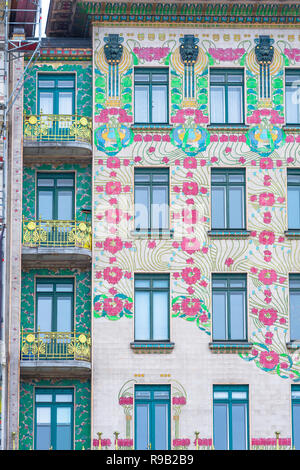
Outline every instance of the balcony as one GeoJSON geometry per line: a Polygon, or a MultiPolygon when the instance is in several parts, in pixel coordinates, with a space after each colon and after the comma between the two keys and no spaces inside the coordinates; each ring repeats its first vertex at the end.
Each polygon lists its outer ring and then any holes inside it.
{"type": "Polygon", "coordinates": [[[92,119],[85,117],[81,117],[77,115],[48,115],[24,115],[23,131],[24,137],[24,158],[27,160],[34,156],[47,157],[51,156],[58,157],[83,157],[88,160],[92,154],[92,119]]]}
{"type": "Polygon", "coordinates": [[[36,267],[37,263],[40,265],[44,262],[46,266],[51,265],[59,266],[72,265],[72,267],[81,267],[89,265],[91,260],[92,234],[91,224],[85,221],[45,220],[30,220],[23,218],[23,242],[22,253],[23,263],[29,267],[36,267]]]}
{"type": "Polygon", "coordinates": [[[89,334],[76,332],[25,332],[22,328],[21,335],[21,374],[24,376],[33,376],[37,375],[44,376],[89,376],[91,367],[90,361],[91,357],[91,339],[89,334]]]}

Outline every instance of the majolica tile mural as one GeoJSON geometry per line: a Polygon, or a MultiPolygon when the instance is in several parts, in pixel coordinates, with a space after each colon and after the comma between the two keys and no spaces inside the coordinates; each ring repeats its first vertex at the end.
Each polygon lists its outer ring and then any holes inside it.
{"type": "Polygon", "coordinates": [[[95,147],[94,162],[94,296],[93,300],[95,323],[110,319],[117,329],[117,322],[133,321],[133,277],[135,272],[171,272],[172,322],[187,322],[210,342],[212,317],[211,306],[211,272],[234,273],[248,273],[248,306],[250,351],[239,353],[245,369],[256,367],[265,372],[295,382],[300,380],[300,355],[287,349],[289,338],[288,299],[288,273],[298,271],[300,252],[294,241],[284,236],[287,229],[286,170],[300,165],[299,149],[300,135],[297,130],[285,128],[284,99],[285,69],[299,66],[300,58],[295,36],[286,32],[260,37],[255,32],[238,30],[231,31],[160,29],[150,28],[146,30],[110,28],[106,30],[95,28],[94,35],[94,143],[95,147]],[[133,205],[134,192],[133,181],[134,167],[170,167],[170,218],[174,237],[134,236],[133,205]],[[209,235],[211,227],[210,198],[210,170],[219,167],[246,168],[247,206],[247,238],[235,233],[217,239],[209,235]],[[134,125],[134,67],[167,67],[169,72],[169,124],[162,127],[134,125]],[[209,87],[210,68],[243,68],[245,88],[244,104],[246,124],[227,128],[210,126],[209,87]]]}

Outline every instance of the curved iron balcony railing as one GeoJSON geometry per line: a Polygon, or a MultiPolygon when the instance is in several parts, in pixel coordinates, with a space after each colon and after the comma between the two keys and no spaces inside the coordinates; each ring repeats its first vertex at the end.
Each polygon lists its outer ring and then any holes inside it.
{"type": "Polygon", "coordinates": [[[21,360],[26,361],[51,360],[71,360],[90,361],[91,357],[91,339],[90,334],[75,332],[25,332],[22,328],[21,335],[21,360]]]}
{"type": "Polygon", "coordinates": [[[92,119],[87,117],[83,117],[76,115],[52,115],[47,114],[39,115],[24,115],[24,126],[23,124],[24,140],[32,142],[76,142],[92,144],[92,119]]]}
{"type": "Polygon", "coordinates": [[[23,218],[23,246],[30,247],[44,247],[48,248],[52,247],[63,248],[73,247],[84,248],[91,250],[92,244],[92,235],[91,224],[87,222],[74,220],[73,221],[57,220],[30,220],[23,218]]]}

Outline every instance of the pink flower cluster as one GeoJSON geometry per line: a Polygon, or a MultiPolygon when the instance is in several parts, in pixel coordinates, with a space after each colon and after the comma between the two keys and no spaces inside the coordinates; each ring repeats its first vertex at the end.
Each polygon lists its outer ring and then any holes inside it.
{"type": "Polygon", "coordinates": [[[188,108],[184,108],[186,109],[181,109],[177,111],[175,115],[171,117],[171,121],[172,123],[181,124],[185,124],[187,116],[194,116],[194,120],[195,124],[208,123],[208,116],[203,115],[202,111],[198,109],[188,108]]]}
{"type": "Polygon", "coordinates": [[[159,60],[167,56],[170,51],[170,47],[134,47],[133,51],[139,58],[150,62],[154,60],[159,60]]]}
{"type": "Polygon", "coordinates": [[[300,62],[300,49],[296,48],[292,48],[290,49],[286,48],[285,47],[284,52],[289,58],[289,59],[294,60],[297,62],[300,62]]]}
{"type": "Polygon", "coordinates": [[[199,438],[194,441],[194,445],[197,445],[198,442],[198,446],[200,446],[211,447],[212,445],[212,439],[206,439],[208,438],[201,439],[199,438]]]}
{"type": "MultiPolygon", "coordinates": [[[[109,439],[101,439],[101,446],[104,447],[110,447],[111,445],[111,440],[109,439]]],[[[93,445],[94,447],[98,447],[99,445],[99,439],[93,439],[93,445]]]]}
{"type": "Polygon", "coordinates": [[[164,135],[156,134],[152,134],[154,135],[148,134],[143,135],[141,134],[135,134],[134,137],[134,141],[137,142],[161,142],[159,141],[166,142],[170,142],[170,135],[168,134],[162,134],[164,135]]]}
{"type": "Polygon", "coordinates": [[[271,350],[272,351],[265,351],[261,352],[259,361],[262,366],[266,369],[273,369],[279,362],[279,356],[275,351],[271,350]]]}
{"type": "Polygon", "coordinates": [[[118,446],[121,447],[133,447],[133,439],[118,439],[117,442],[118,446]]]}
{"type": "Polygon", "coordinates": [[[216,142],[220,141],[221,143],[228,142],[246,142],[247,138],[246,139],[246,135],[243,134],[239,135],[230,135],[222,134],[219,138],[219,135],[217,134],[211,134],[210,137],[210,142],[216,142]]]}
{"type": "Polygon", "coordinates": [[[119,402],[120,405],[132,405],[133,403],[133,397],[120,397],[119,402]]]}
{"type": "Polygon", "coordinates": [[[110,284],[117,284],[122,278],[123,274],[121,269],[117,267],[112,267],[114,268],[108,267],[106,267],[103,272],[103,278],[110,284]]]}
{"type": "Polygon", "coordinates": [[[104,311],[110,316],[116,316],[120,314],[122,312],[123,308],[123,304],[122,300],[117,297],[113,297],[115,298],[108,298],[104,299],[103,308],[104,311]]]}
{"type": "Polygon", "coordinates": [[[118,116],[118,122],[123,123],[131,123],[133,119],[132,116],[128,115],[125,109],[117,108],[104,108],[106,109],[102,109],[100,113],[96,116],[95,117],[95,122],[108,123],[110,118],[110,116],[118,116]]]}
{"type": "Polygon", "coordinates": [[[259,319],[264,325],[269,326],[273,325],[276,322],[277,318],[277,310],[273,309],[274,308],[268,309],[264,309],[264,308],[259,311],[259,319]]]}
{"type": "Polygon", "coordinates": [[[208,53],[215,59],[221,61],[233,61],[237,60],[245,53],[245,49],[243,48],[234,48],[236,49],[230,48],[224,48],[226,49],[220,48],[209,48],[208,53]]]}
{"type": "Polygon", "coordinates": [[[277,281],[277,275],[275,270],[271,269],[272,270],[264,269],[260,271],[258,278],[264,285],[271,285],[275,282],[277,281]]]}
{"type": "Polygon", "coordinates": [[[174,439],[173,442],[173,447],[188,447],[190,444],[190,439],[174,439]]]}
{"type": "Polygon", "coordinates": [[[186,403],[186,398],[183,396],[179,397],[173,397],[172,400],[172,404],[175,405],[185,405],[186,403]]]}
{"type": "MultiPolygon", "coordinates": [[[[276,446],[277,442],[276,438],[252,438],[251,442],[252,446],[276,446]]],[[[291,446],[291,438],[279,438],[278,442],[279,446],[291,446]]]]}
{"type": "Polygon", "coordinates": [[[191,268],[188,267],[184,269],[181,274],[183,279],[188,285],[192,285],[196,283],[200,278],[201,277],[201,273],[199,269],[197,267],[191,268]]]}
{"type": "Polygon", "coordinates": [[[253,111],[252,115],[247,118],[248,125],[249,124],[260,124],[261,122],[261,118],[266,116],[270,117],[270,123],[273,124],[283,124],[284,122],[284,117],[279,115],[278,111],[274,110],[266,109],[258,109],[254,111],[253,111]]]}

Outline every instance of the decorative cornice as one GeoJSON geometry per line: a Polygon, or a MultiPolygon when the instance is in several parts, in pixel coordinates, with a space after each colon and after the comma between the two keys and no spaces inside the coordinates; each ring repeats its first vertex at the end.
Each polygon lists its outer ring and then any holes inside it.
{"type": "Polygon", "coordinates": [[[190,25],[223,26],[252,25],[274,27],[300,25],[300,1],[286,3],[282,1],[262,2],[255,1],[236,3],[228,0],[218,1],[193,1],[189,3],[174,1],[154,3],[146,1],[137,3],[130,1],[117,2],[81,1],[77,2],[75,12],[70,2],[64,2],[66,6],[65,10],[61,10],[61,3],[56,0],[52,0],[47,26],[47,36],[67,36],[88,37],[91,33],[90,28],[91,24],[135,24],[148,26],[162,24],[169,26],[180,25],[190,25]]]}

